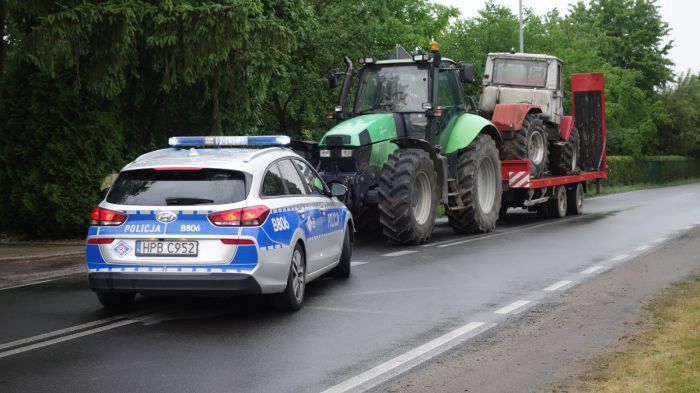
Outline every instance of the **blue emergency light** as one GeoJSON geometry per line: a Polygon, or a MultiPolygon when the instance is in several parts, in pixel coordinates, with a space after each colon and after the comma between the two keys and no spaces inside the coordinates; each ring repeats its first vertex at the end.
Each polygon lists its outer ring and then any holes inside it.
{"type": "Polygon", "coordinates": [[[173,137],[168,138],[170,147],[211,147],[234,146],[272,145],[288,145],[291,141],[289,136],[281,135],[267,135],[263,136],[195,136],[173,137]]]}

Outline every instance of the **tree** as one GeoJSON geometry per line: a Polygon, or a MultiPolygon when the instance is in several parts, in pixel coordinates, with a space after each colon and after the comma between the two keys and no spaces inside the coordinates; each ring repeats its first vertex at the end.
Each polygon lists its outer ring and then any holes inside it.
{"type": "Polygon", "coordinates": [[[672,63],[668,57],[669,52],[673,45],[671,40],[664,42],[667,38],[670,29],[668,23],[663,20],[660,14],[655,0],[593,0],[587,5],[580,1],[573,7],[569,18],[573,23],[591,31],[599,31],[604,33],[605,39],[598,43],[603,58],[611,64],[624,69],[634,69],[640,71],[642,76],[637,82],[637,86],[647,92],[662,88],[672,78],[672,63]]]}

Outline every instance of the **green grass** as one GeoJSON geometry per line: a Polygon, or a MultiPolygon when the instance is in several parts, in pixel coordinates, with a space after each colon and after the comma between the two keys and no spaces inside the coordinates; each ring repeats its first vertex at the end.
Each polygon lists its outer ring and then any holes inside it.
{"type": "Polygon", "coordinates": [[[651,305],[651,322],[649,327],[631,340],[629,348],[600,363],[596,375],[589,375],[584,380],[582,390],[590,392],[632,392],[657,392],[680,393],[700,392],[700,276],[693,280],[677,285],[659,300],[651,305]]]}
{"type": "MultiPolygon", "coordinates": [[[[601,194],[611,194],[632,191],[646,189],[660,188],[700,182],[700,178],[691,178],[687,179],[684,179],[661,183],[644,183],[624,185],[614,185],[610,186],[603,184],[601,187],[601,194]]],[[[586,195],[588,197],[596,196],[595,189],[595,185],[592,181],[589,185],[586,195]]]]}

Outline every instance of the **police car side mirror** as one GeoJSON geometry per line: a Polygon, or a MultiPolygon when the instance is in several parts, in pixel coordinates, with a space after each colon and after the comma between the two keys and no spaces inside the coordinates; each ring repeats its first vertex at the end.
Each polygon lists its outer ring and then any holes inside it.
{"type": "Polygon", "coordinates": [[[332,197],[335,197],[342,202],[345,203],[348,195],[348,188],[342,184],[338,183],[333,183],[329,186],[331,186],[331,193],[330,193],[332,197]]]}

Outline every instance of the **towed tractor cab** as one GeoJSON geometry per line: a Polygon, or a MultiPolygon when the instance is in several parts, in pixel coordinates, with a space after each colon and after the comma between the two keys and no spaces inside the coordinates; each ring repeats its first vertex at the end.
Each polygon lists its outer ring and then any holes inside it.
{"type": "MultiPolygon", "coordinates": [[[[346,69],[344,74],[337,69],[331,71],[328,78],[331,89],[339,85],[339,77],[344,76],[338,103],[332,115],[338,124],[325,134],[318,145],[320,174],[329,184],[339,183],[347,186],[350,191],[348,203],[359,230],[382,229],[386,237],[394,243],[420,243],[426,241],[432,230],[436,204],[439,200],[449,208],[464,209],[458,188],[457,172],[459,164],[456,156],[483,132],[495,140],[501,140],[497,130],[491,123],[476,114],[476,102],[465,94],[461,84],[474,82],[474,70],[471,64],[458,63],[442,57],[437,44],[432,42],[430,53],[410,54],[398,44],[388,59],[380,60],[373,57],[363,57],[358,61],[360,68],[355,72],[352,61],[345,57],[346,69]],[[396,183],[402,173],[408,175],[409,188],[425,189],[421,195],[395,195],[399,187],[396,183]],[[417,165],[426,171],[425,176],[416,176],[417,165]],[[408,209],[395,201],[407,197],[408,209]],[[353,103],[348,103],[354,86],[353,103]],[[412,168],[403,168],[404,164],[412,168]]],[[[491,223],[477,229],[482,231],[491,230],[491,223]]]]}
{"type": "Polygon", "coordinates": [[[563,115],[563,61],[551,55],[518,53],[489,53],[486,60],[479,106],[480,112],[494,123],[502,133],[504,140],[501,150],[501,158],[507,160],[530,160],[531,176],[536,178],[551,175],[568,175],[577,172],[578,140],[578,131],[574,128],[573,117],[563,115]]]}

